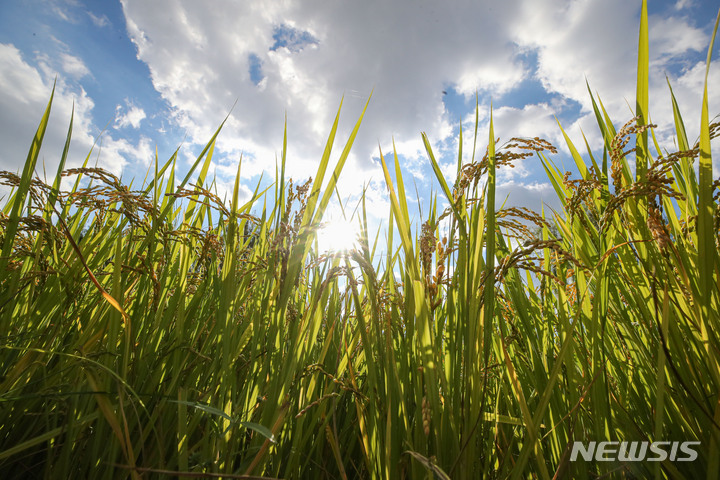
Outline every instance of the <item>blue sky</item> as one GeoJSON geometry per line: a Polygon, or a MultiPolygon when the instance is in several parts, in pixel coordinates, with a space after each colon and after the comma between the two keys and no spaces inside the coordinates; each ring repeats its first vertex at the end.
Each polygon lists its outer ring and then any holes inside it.
{"type": "MultiPolygon", "coordinates": [[[[591,111],[585,81],[598,93],[618,127],[632,116],[627,104],[633,104],[640,0],[575,0],[443,1],[418,0],[325,2],[318,0],[277,2],[217,0],[211,3],[188,0],[3,0],[0,11],[0,170],[21,170],[33,134],[57,77],[56,98],[42,158],[49,173],[55,171],[74,101],[75,109],[74,143],[68,166],[81,164],[98,135],[104,130],[92,161],[130,180],[141,181],[157,147],[162,160],[182,144],[179,168],[184,170],[235,104],[234,110],[220,137],[213,167],[221,193],[229,189],[242,153],[243,194],[247,196],[263,173],[272,176],[281,149],[284,118],[288,119],[288,174],[299,181],[314,174],[341,97],[345,97],[334,160],[371,91],[373,96],[339,189],[352,202],[366,185],[369,213],[376,222],[387,216],[388,204],[378,158],[378,144],[389,153],[395,140],[414,204],[414,182],[424,203],[436,185],[419,134],[426,131],[450,181],[454,175],[459,121],[470,133],[476,92],[480,101],[481,147],[484,151],[491,99],[494,107],[495,131],[502,141],[514,136],[540,136],[563,147],[556,117],[580,146],[584,132],[593,148],[602,148],[591,111]]],[[[718,7],[717,2],[704,0],[650,0],[651,112],[662,145],[672,149],[672,121],[666,75],[674,87],[692,141],[697,135],[705,57],[718,7]]],[[[542,203],[557,205],[538,160],[530,159],[500,174],[499,199],[509,195],[509,203],[538,209],[542,203]]],[[[719,68],[711,67],[710,117],[720,112],[719,68]]],[[[562,148],[556,162],[569,165],[562,148]]]]}

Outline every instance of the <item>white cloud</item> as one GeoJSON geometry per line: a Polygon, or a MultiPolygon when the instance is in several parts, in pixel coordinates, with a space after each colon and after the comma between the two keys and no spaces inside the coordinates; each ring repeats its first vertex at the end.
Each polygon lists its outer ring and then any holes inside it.
{"type": "Polygon", "coordinates": [[[48,5],[54,14],[59,18],[67,22],[74,24],[80,23],[80,18],[76,13],[80,3],[76,0],[50,0],[48,5]]]}
{"type": "MultiPolygon", "coordinates": [[[[601,100],[617,129],[634,115],[636,87],[639,5],[621,0],[558,2],[550,0],[526,0],[527,8],[521,8],[513,37],[521,47],[538,53],[537,77],[548,92],[556,92],[565,101],[578,102],[583,108],[576,120],[562,122],[575,147],[584,155],[586,151],[583,138],[584,133],[592,150],[602,153],[602,141],[585,83],[587,81],[596,97],[601,100]]],[[[652,14],[649,19],[650,55],[650,114],[652,122],[658,124],[657,134],[662,147],[672,148],[673,116],[666,76],[668,76],[684,115],[685,123],[691,143],[699,132],[699,116],[705,67],[704,61],[696,65],[689,60],[691,53],[703,56],[709,42],[709,35],[684,17],[665,18],[652,14]],[[680,74],[674,74],[679,64],[681,68],[680,74]]],[[[513,115],[518,129],[537,128],[539,136],[545,136],[567,153],[567,147],[558,130],[551,125],[550,116],[538,117],[538,105],[525,107],[521,115],[513,115]]],[[[716,62],[711,67],[709,86],[711,117],[717,112],[720,105],[720,89],[714,88],[718,77],[716,62]]],[[[689,2],[678,2],[677,8],[686,8],[689,2]]],[[[572,171],[575,165],[565,165],[572,171]]]]}
{"type": "Polygon", "coordinates": [[[89,70],[80,58],[66,53],[61,53],[60,58],[63,71],[72,77],[73,79],[78,80],[83,77],[90,74],[89,70]]]}
{"type": "Polygon", "coordinates": [[[126,100],[126,104],[125,108],[119,105],[116,106],[115,129],[122,128],[131,127],[135,129],[139,129],[142,120],[146,118],[146,113],[142,108],[138,107],[126,100]]]}
{"type": "MultiPolygon", "coordinates": [[[[555,111],[547,104],[529,104],[521,109],[508,107],[501,107],[494,110],[493,115],[494,130],[500,139],[498,148],[509,141],[511,137],[529,138],[538,137],[543,138],[558,146],[562,140],[562,135],[554,117],[555,111]]],[[[538,162],[537,156],[532,156],[522,161],[517,161],[514,168],[505,170],[502,178],[510,179],[518,177],[526,177],[528,173],[528,163],[538,162]]]]}
{"type": "MultiPolygon", "coordinates": [[[[564,127],[580,152],[584,153],[583,131],[593,149],[603,148],[585,82],[599,95],[617,127],[631,117],[634,106],[639,3],[622,0],[512,0],[505,2],[462,0],[448,4],[407,0],[256,2],[218,0],[211,9],[191,0],[121,0],[129,35],[138,48],[138,58],[148,65],[154,86],[173,110],[170,119],[187,132],[189,145],[182,148],[180,158],[187,163],[196,156],[233,105],[238,101],[218,141],[211,171],[216,171],[218,192],[231,192],[239,156],[243,153],[243,179],[267,172],[272,176],[280,156],[285,115],[288,129],[287,175],[299,182],[314,175],[341,98],[345,96],[328,177],[371,90],[375,93],[338,186],[343,199],[354,205],[364,187],[371,222],[386,218],[389,206],[382,172],[377,161],[379,143],[385,155],[392,155],[392,139],[400,155],[410,204],[414,202],[416,182],[422,196],[437,188],[419,132],[426,131],[448,182],[452,183],[456,171],[457,112],[447,112],[443,90],[453,90],[468,101],[477,90],[481,96],[478,156],[482,156],[487,142],[488,98],[494,99],[495,134],[504,142],[513,136],[544,137],[568,154],[554,115],[560,113],[564,127]],[[524,88],[537,89],[540,82],[551,98],[533,99],[524,88]]],[[[51,173],[61,152],[73,99],[76,107],[73,149],[68,163],[76,167],[91,148],[97,128],[92,123],[93,101],[78,82],[93,80],[89,70],[68,44],[57,41],[59,54],[39,53],[31,67],[11,45],[0,46],[0,141],[6,146],[0,154],[0,168],[16,170],[22,166],[33,133],[49,96],[53,78],[60,72],[51,121],[42,155],[51,173]]],[[[650,16],[651,68],[650,100],[652,120],[658,124],[657,137],[662,146],[673,144],[672,115],[665,75],[669,73],[692,142],[697,138],[704,65],[687,57],[706,48],[709,36],[685,17],[666,18],[650,16]]],[[[498,176],[498,199],[511,192],[510,204],[535,207],[556,197],[550,186],[531,176],[543,170],[530,158],[498,176]]],[[[128,162],[148,163],[154,154],[149,139],[142,137],[136,144],[113,138],[114,130],[102,137],[99,164],[119,174],[128,162]]],[[[104,27],[110,20],[87,11],[76,0],[53,0],[51,7],[67,22],[104,27]]],[[[133,135],[150,124],[143,109],[128,101],[116,110],[115,129],[133,135]]],[[[714,89],[718,76],[716,63],[711,70],[710,116],[720,109],[720,89],[714,89]]],[[[473,124],[464,124],[464,160],[470,160],[473,124]]],[[[690,1],[680,0],[674,6],[679,10],[689,7],[690,1]]],[[[245,200],[251,193],[243,184],[241,196],[245,200]]],[[[474,116],[464,112],[463,119],[474,121],[474,116]]]]}
{"type": "Polygon", "coordinates": [[[58,17],[66,22],[75,23],[74,19],[72,18],[67,10],[58,5],[53,5],[52,10],[55,14],[58,17]]]}
{"type": "MultiPolygon", "coordinates": [[[[376,161],[379,142],[385,154],[391,153],[393,138],[406,170],[425,189],[433,179],[419,132],[426,131],[438,156],[454,154],[456,129],[444,105],[442,91],[448,88],[468,97],[477,91],[496,100],[522,94],[526,84],[538,80],[554,98],[511,108],[496,102],[495,131],[504,141],[513,136],[542,136],[561,148],[565,145],[553,115],[578,103],[583,109],[562,124],[580,151],[584,151],[582,131],[593,148],[602,147],[585,82],[599,94],[617,127],[633,115],[628,107],[635,94],[638,5],[624,0],[589,1],[515,0],[500,3],[465,0],[448,5],[406,0],[365,2],[302,0],[295,2],[243,2],[219,0],[211,10],[191,0],[121,0],[129,35],[138,47],[138,58],[148,65],[155,88],[174,109],[172,119],[187,132],[194,154],[205,144],[237,99],[237,104],[218,141],[216,159],[219,176],[233,177],[237,158],[244,153],[243,177],[273,172],[281,150],[285,113],[288,127],[288,175],[298,180],[314,175],[341,97],[346,95],[331,161],[331,169],[371,89],[374,95],[341,180],[343,192],[357,196],[363,185],[384,181],[376,161]],[[537,54],[537,64],[527,60],[537,54]]],[[[708,36],[685,18],[650,17],[651,48],[651,112],[664,141],[671,139],[669,105],[664,77],[669,64],[678,65],[687,53],[703,49],[708,36]]],[[[696,64],[686,64],[680,77],[670,78],[682,107],[694,113],[699,105],[696,64]]],[[[117,112],[116,128],[147,126],[146,113],[130,103],[117,112]]],[[[526,181],[532,168],[524,164],[500,178],[507,182],[526,181]]],[[[478,155],[486,145],[487,106],[482,106],[478,155]]],[[[90,73],[69,63],[61,68],[78,79],[90,73]]],[[[691,137],[696,132],[697,119],[686,120],[691,137]]],[[[711,92],[711,111],[718,106],[719,92],[711,92]]],[[[446,173],[454,172],[454,157],[442,167],[446,173]]],[[[49,78],[50,59],[38,75],[49,78]]],[[[87,12],[96,25],[104,21],[87,12]]],[[[466,128],[465,157],[470,149],[466,128]]],[[[127,157],[131,145],[117,155],[127,157]]],[[[539,190],[526,188],[528,196],[539,190]]]]}
{"type": "Polygon", "coordinates": [[[655,54],[655,61],[668,58],[677,57],[691,51],[699,52],[707,49],[709,39],[702,30],[689,25],[686,18],[671,17],[669,18],[662,18],[654,16],[649,19],[649,35],[651,44],[655,54]]]}
{"type": "MultiPolygon", "coordinates": [[[[582,128],[594,148],[600,144],[585,81],[600,94],[612,118],[620,125],[630,117],[626,101],[634,97],[639,6],[624,0],[558,2],[554,0],[515,0],[501,3],[465,1],[448,6],[424,2],[325,2],[306,0],[290,3],[260,4],[223,0],[211,10],[189,0],[145,2],[138,0],[121,0],[130,36],[137,46],[139,58],[149,66],[155,87],[176,110],[175,120],[186,130],[192,142],[204,144],[236,99],[235,109],[217,145],[235,156],[245,151],[248,175],[273,170],[281,148],[284,115],[287,111],[289,139],[289,174],[298,178],[314,173],[341,96],[346,93],[336,149],[340,149],[370,90],[375,91],[348,165],[355,165],[356,190],[368,179],[378,177],[370,158],[377,155],[377,142],[389,154],[392,138],[406,161],[404,168],[422,180],[429,164],[419,134],[423,130],[438,147],[456,134],[443,103],[442,90],[450,86],[467,97],[478,91],[499,98],[534,76],[555,97],[555,103],[496,109],[496,132],[502,136],[543,136],[562,148],[564,142],[554,119],[558,107],[576,101],[584,108],[579,120],[563,125],[582,151],[582,128]],[[538,54],[537,70],[521,57],[529,52],[538,54]]],[[[653,103],[661,91],[666,63],[691,50],[701,49],[707,37],[685,19],[652,18],[653,103]]]]}
{"type": "Polygon", "coordinates": [[[599,2],[584,0],[572,2],[558,2],[550,0],[526,1],[526,7],[519,10],[518,20],[515,24],[515,36],[521,45],[537,50],[539,63],[537,75],[547,91],[556,92],[568,98],[578,101],[586,108],[591,107],[585,81],[589,81],[591,88],[619,100],[630,98],[634,91],[635,68],[633,64],[636,60],[638,23],[636,16],[637,9],[635,3],[618,0],[599,2]]]}
{"type": "Polygon", "coordinates": [[[695,3],[694,0],[677,0],[674,6],[674,9],[678,11],[681,10],[685,9],[689,7],[695,3]]]}
{"type": "Polygon", "coordinates": [[[505,201],[505,207],[521,207],[528,208],[539,213],[542,205],[548,206],[559,211],[561,206],[556,193],[551,184],[547,182],[525,182],[510,181],[497,184],[496,195],[496,207],[499,208],[505,201]]]}
{"type": "Polygon", "coordinates": [[[122,2],[130,36],[138,47],[138,57],[149,65],[155,87],[178,109],[178,120],[195,142],[205,141],[237,98],[238,104],[217,146],[254,157],[254,170],[274,169],[275,154],[281,150],[284,112],[288,115],[289,145],[293,155],[289,167],[292,173],[314,172],[341,97],[346,94],[337,142],[343,142],[372,89],[373,97],[351,157],[360,169],[373,167],[369,159],[377,154],[377,142],[388,148],[393,136],[399,148],[410,147],[400,153],[412,157],[423,151],[419,133],[424,130],[436,142],[447,136],[449,123],[442,101],[442,90],[449,83],[464,93],[487,90],[498,96],[518,82],[526,75],[504,28],[513,17],[515,1],[490,7],[467,0],[451,8],[438,4],[417,4],[410,2],[320,2],[312,0],[287,4],[258,4],[223,1],[210,10],[194,2],[143,2],[128,0],[122,2]],[[261,65],[262,90],[252,83],[250,58],[261,65]],[[193,18],[192,28],[185,28],[187,18],[193,18]]]}
{"type": "Polygon", "coordinates": [[[477,90],[489,90],[498,96],[506,93],[522,81],[527,75],[527,73],[521,64],[504,64],[478,65],[473,68],[469,68],[460,75],[457,81],[457,87],[458,91],[468,97],[473,96],[477,90]]]}
{"type": "Polygon", "coordinates": [[[110,25],[110,22],[107,16],[103,14],[103,15],[98,16],[89,11],[88,10],[87,14],[91,20],[94,25],[100,28],[105,27],[110,25]]]}
{"type": "MultiPolygon", "coordinates": [[[[50,180],[55,174],[65,142],[71,113],[74,106],[74,120],[71,146],[65,168],[77,167],[82,164],[94,145],[96,132],[92,122],[92,111],[94,104],[83,88],[71,85],[39,56],[37,69],[26,62],[17,47],[0,43],[0,143],[4,146],[0,153],[0,169],[15,172],[22,171],[33,137],[49,100],[55,77],[57,81],[50,117],[37,164],[37,172],[42,177],[44,168],[50,180]]],[[[95,148],[91,162],[116,174],[121,173],[129,160],[146,162],[153,158],[149,140],[143,138],[135,145],[125,140],[116,140],[106,133],[95,148]]]]}

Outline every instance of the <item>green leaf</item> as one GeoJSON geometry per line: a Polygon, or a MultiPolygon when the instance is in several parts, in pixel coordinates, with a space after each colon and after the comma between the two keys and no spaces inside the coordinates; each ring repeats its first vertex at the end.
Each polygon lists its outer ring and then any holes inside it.
{"type": "Polygon", "coordinates": [[[52,90],[51,96],[36,132],[33,138],[32,144],[27,157],[13,203],[12,209],[6,229],[4,233],[4,240],[0,257],[0,272],[5,271],[10,258],[18,226],[21,213],[25,205],[26,198],[28,193],[43,140],[47,127],[55,90],[55,83],[52,90]]]}
{"type": "Polygon", "coordinates": [[[439,480],[450,480],[450,477],[438,466],[432,461],[428,458],[415,451],[406,451],[403,453],[410,455],[414,459],[420,463],[426,469],[433,474],[433,476],[439,480]]]}
{"type": "Polygon", "coordinates": [[[210,405],[198,402],[185,401],[181,400],[167,399],[168,402],[185,405],[222,418],[228,421],[232,425],[236,425],[256,431],[273,443],[277,442],[276,441],[275,437],[270,429],[257,423],[244,421],[240,421],[231,417],[221,410],[210,405]]]}
{"type": "MultiPolygon", "coordinates": [[[[647,0],[643,0],[642,4],[639,36],[638,55],[636,96],[636,116],[638,116],[638,125],[644,126],[648,124],[649,62],[649,42],[648,27],[647,0]]],[[[636,137],[636,178],[641,181],[645,180],[649,159],[647,131],[644,131],[636,137]]]]}

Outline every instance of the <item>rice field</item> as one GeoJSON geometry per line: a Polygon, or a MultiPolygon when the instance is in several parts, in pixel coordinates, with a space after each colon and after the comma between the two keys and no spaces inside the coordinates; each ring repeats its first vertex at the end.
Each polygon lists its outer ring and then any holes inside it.
{"type": "Polygon", "coordinates": [[[579,140],[564,136],[578,173],[577,179],[555,166],[559,148],[540,138],[514,138],[507,132],[483,131],[459,132],[457,178],[445,179],[426,135],[422,136],[444,200],[425,206],[421,224],[414,225],[396,152],[380,152],[390,202],[385,231],[370,231],[363,201],[357,219],[361,233],[353,248],[338,254],[317,254],[317,234],[362,121],[362,114],[347,139],[335,139],[340,111],[330,128],[325,151],[311,180],[285,178],[286,144],[273,185],[240,204],[240,166],[231,199],[220,199],[208,173],[220,127],[184,177],[179,176],[176,153],[167,160],[156,159],[150,175],[137,188],[126,185],[109,172],[87,166],[65,170],[73,125],[52,185],[34,176],[52,101],[42,117],[22,173],[0,172],[0,183],[13,188],[0,217],[0,466],[3,478],[281,478],[294,479],[659,478],[720,479],[720,181],[712,171],[711,140],[720,134],[720,123],[709,120],[706,83],[699,132],[686,132],[679,107],[672,96],[677,151],[660,149],[649,121],[647,14],[642,10],[635,118],[610,119],[600,99],[590,94],[602,140],[602,158],[579,140]],[[542,164],[563,208],[557,212],[495,207],[496,170],[531,156],[542,164]],[[654,461],[624,461],[612,455],[620,443],[587,460],[574,446],[606,441],[656,446],[654,461]],[[672,442],[692,442],[693,461],[676,461],[689,450],[670,450],[672,442]],[[462,164],[463,149],[472,151],[472,162],[462,164]]]}

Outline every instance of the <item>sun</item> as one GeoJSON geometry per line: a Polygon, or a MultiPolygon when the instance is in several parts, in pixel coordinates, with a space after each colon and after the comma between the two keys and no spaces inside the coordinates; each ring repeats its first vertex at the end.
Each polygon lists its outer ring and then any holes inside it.
{"type": "Polygon", "coordinates": [[[358,225],[343,219],[341,220],[332,220],[322,224],[321,228],[317,231],[318,248],[320,253],[342,253],[357,249],[360,230],[358,225]]]}

